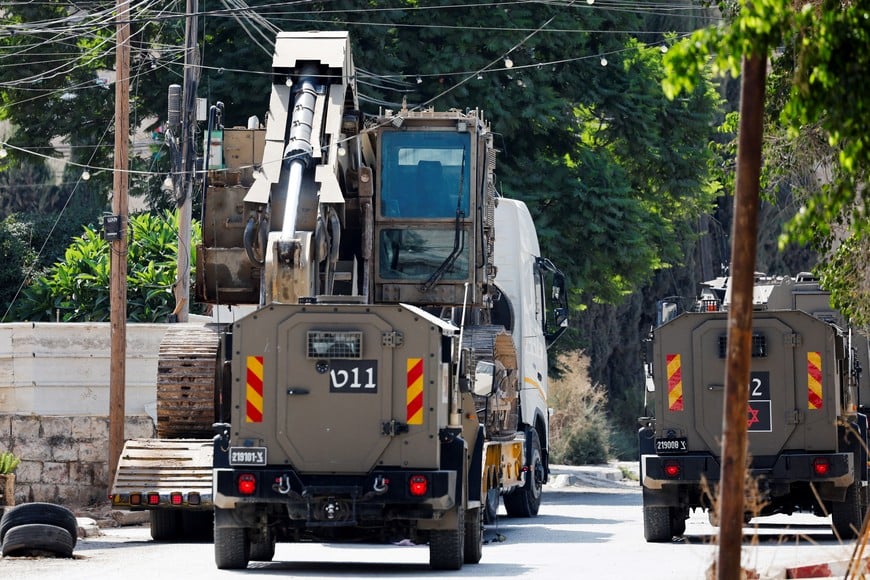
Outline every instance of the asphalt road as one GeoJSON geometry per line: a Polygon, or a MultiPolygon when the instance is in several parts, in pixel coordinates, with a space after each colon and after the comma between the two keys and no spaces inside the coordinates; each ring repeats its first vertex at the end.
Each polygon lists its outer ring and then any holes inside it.
{"type": "MultiPolygon", "coordinates": [[[[382,545],[279,544],[274,562],[252,563],[246,571],[218,571],[214,565],[212,544],[200,543],[153,543],[147,526],[102,529],[102,535],[80,539],[71,560],[47,558],[0,558],[0,578],[77,579],[186,579],[265,576],[326,579],[331,578],[526,578],[545,579],[586,578],[701,579],[717,556],[715,529],[709,525],[705,514],[695,513],[688,523],[686,536],[672,543],[648,544],[643,540],[641,494],[636,482],[610,480],[594,474],[566,471],[546,489],[540,515],[532,519],[503,519],[486,529],[483,561],[456,572],[431,572],[428,567],[427,546],[382,545]]],[[[747,537],[743,553],[744,566],[758,571],[761,578],[783,578],[785,567],[848,559],[853,547],[835,542],[826,519],[802,516],[759,518],[746,527],[747,537]]]]}

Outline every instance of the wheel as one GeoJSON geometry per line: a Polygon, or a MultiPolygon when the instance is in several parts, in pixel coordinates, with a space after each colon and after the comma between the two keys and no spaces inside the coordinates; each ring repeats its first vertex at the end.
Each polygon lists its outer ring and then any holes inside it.
{"type": "Polygon", "coordinates": [[[644,536],[647,542],[664,542],[672,540],[674,534],[672,517],[670,511],[673,508],[663,507],[651,507],[643,506],[644,530],[644,536]]]}
{"type": "Polygon", "coordinates": [[[8,508],[0,519],[0,544],[4,541],[5,536],[8,531],[23,524],[45,524],[60,527],[67,531],[72,539],[72,545],[75,546],[77,539],[77,523],[74,513],[66,507],[54,504],[41,502],[33,502],[8,508]]]}
{"type": "Polygon", "coordinates": [[[173,541],[180,537],[181,521],[181,514],[178,510],[162,509],[149,510],[150,527],[151,535],[153,540],[158,542],[173,541]]]}
{"type": "Polygon", "coordinates": [[[484,507],[484,523],[488,525],[496,523],[498,509],[500,502],[500,492],[498,488],[492,488],[487,491],[484,507]]]}
{"type": "Polygon", "coordinates": [[[218,569],[242,569],[246,568],[250,559],[250,545],[246,536],[246,528],[238,528],[216,527],[214,531],[214,538],[215,560],[218,569]]]}
{"type": "Polygon", "coordinates": [[[482,508],[475,508],[467,510],[465,518],[464,559],[464,563],[469,564],[478,564],[482,558],[483,540],[482,508]]]}
{"type": "Polygon", "coordinates": [[[36,524],[23,524],[10,528],[5,535],[2,546],[2,556],[36,556],[51,555],[68,558],[72,556],[74,544],[73,538],[67,529],[55,525],[34,523],[36,524]]]}
{"type": "Polygon", "coordinates": [[[670,516],[672,535],[675,536],[680,536],[684,535],[686,528],[686,515],[682,509],[677,507],[678,508],[670,508],[670,516]]]}
{"type": "Polygon", "coordinates": [[[275,538],[273,534],[267,532],[267,536],[266,541],[251,541],[249,547],[250,561],[256,561],[269,562],[273,560],[275,554],[276,544],[275,538]]]}
{"type": "Polygon", "coordinates": [[[460,570],[465,560],[464,540],[466,535],[464,518],[465,510],[460,507],[457,511],[457,524],[455,528],[447,530],[434,530],[430,532],[429,545],[430,567],[437,570],[460,570]]]}
{"type": "Polygon", "coordinates": [[[503,497],[507,515],[511,517],[533,517],[537,515],[540,507],[544,475],[544,470],[540,440],[536,430],[532,429],[529,432],[529,470],[527,474],[525,483],[522,487],[511,492],[503,497]]]}
{"type": "Polygon", "coordinates": [[[854,481],[847,489],[844,501],[840,502],[831,502],[832,528],[836,535],[841,539],[853,539],[857,537],[861,530],[864,517],[864,509],[861,502],[860,497],[859,481],[854,481]]]}

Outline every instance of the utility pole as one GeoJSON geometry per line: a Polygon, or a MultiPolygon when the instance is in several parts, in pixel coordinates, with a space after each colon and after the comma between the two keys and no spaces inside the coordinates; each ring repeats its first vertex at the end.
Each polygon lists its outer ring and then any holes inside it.
{"type": "Polygon", "coordinates": [[[111,487],[125,438],[126,327],[127,259],[127,242],[126,238],[128,207],[128,183],[129,109],[130,33],[129,0],[117,0],[116,26],[115,139],[112,209],[118,230],[110,242],[110,312],[111,348],[109,410],[109,486],[111,487]]]}
{"type": "Polygon", "coordinates": [[[731,285],[731,304],[728,314],[728,325],[723,423],[722,463],[719,494],[720,530],[717,580],[738,580],[741,576],[741,553],[747,450],[747,416],[751,354],[753,292],[757,238],[764,100],[765,96],[766,50],[756,49],[756,53],[743,59],[738,143],[732,238],[731,285]]]}
{"type": "Polygon", "coordinates": [[[184,71],[181,140],[182,169],[180,183],[175,183],[176,198],[178,210],[178,240],[177,275],[174,293],[176,304],[173,314],[176,322],[187,322],[189,317],[189,305],[192,203],[192,197],[195,189],[196,149],[195,144],[196,96],[199,74],[197,49],[198,39],[198,0],[187,0],[186,9],[186,21],[184,71]]]}

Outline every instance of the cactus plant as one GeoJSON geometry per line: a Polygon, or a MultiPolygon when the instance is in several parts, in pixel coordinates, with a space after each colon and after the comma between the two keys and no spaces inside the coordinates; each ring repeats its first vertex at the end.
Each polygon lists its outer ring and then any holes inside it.
{"type": "Polygon", "coordinates": [[[20,463],[20,459],[10,452],[9,451],[0,453],[0,475],[12,474],[20,463]]]}

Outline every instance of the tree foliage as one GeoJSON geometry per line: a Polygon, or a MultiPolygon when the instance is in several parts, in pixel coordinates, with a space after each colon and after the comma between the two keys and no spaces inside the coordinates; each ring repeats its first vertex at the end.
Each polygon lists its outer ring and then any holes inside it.
{"type": "Polygon", "coordinates": [[[816,269],[832,292],[833,304],[861,323],[870,323],[870,307],[866,295],[870,274],[857,259],[867,247],[870,210],[870,199],[863,192],[870,160],[870,144],[866,138],[870,129],[870,92],[870,22],[864,2],[827,0],[801,4],[786,0],[766,0],[749,2],[741,1],[729,26],[701,29],[670,52],[666,60],[668,78],[664,85],[670,97],[692,87],[698,74],[710,61],[716,69],[736,75],[741,57],[753,54],[766,56],[777,47],[784,47],[773,55],[769,82],[771,98],[768,130],[779,139],[774,144],[768,139],[767,158],[773,158],[774,170],[767,175],[789,175],[788,183],[801,205],[780,237],[780,249],[789,243],[809,244],[826,257],[816,269]]]}
{"type": "MultiPolygon", "coordinates": [[[[10,158],[18,160],[16,164],[38,165],[49,159],[67,158],[59,194],[66,199],[74,188],[79,204],[89,204],[102,211],[112,188],[112,171],[114,151],[114,95],[115,39],[114,0],[100,0],[77,4],[62,0],[51,0],[44,2],[15,2],[4,5],[2,19],[4,34],[0,34],[0,118],[12,124],[5,141],[10,158]],[[86,183],[79,179],[86,167],[93,178],[86,183]]],[[[174,46],[183,45],[184,18],[166,19],[165,7],[153,5],[136,7],[131,25],[130,110],[131,127],[149,126],[154,115],[165,115],[167,86],[171,82],[178,82],[179,51],[174,46]]],[[[131,179],[135,184],[140,175],[133,173],[131,179]]],[[[184,3],[174,2],[182,11],[184,3]]]]}
{"type": "MultiPolygon", "coordinates": [[[[48,269],[46,273],[26,289],[24,299],[15,304],[15,317],[20,320],[77,322],[94,321],[108,321],[110,317],[110,245],[102,237],[102,231],[92,227],[85,227],[83,233],[67,248],[63,259],[48,269]]],[[[172,290],[176,276],[178,241],[177,218],[168,212],[158,217],[147,213],[134,216],[129,219],[127,319],[134,322],[163,322],[176,306],[172,290]]],[[[193,245],[199,242],[199,230],[194,223],[193,245]]],[[[194,254],[191,248],[189,257],[193,262],[194,254]]]]}
{"type": "MultiPolygon", "coordinates": [[[[268,106],[271,58],[269,40],[276,30],[337,29],[350,30],[365,113],[403,106],[476,107],[485,111],[500,139],[499,184],[502,194],[526,200],[537,222],[545,251],[564,266],[576,291],[575,305],[592,300],[615,301],[647,281],[655,270],[681,260],[676,233],[709,207],[718,186],[709,176],[708,144],[719,99],[707,80],[683,101],[667,101],[661,92],[663,35],[650,36],[657,44],[649,47],[633,39],[629,32],[643,28],[642,13],[585,4],[515,3],[458,6],[452,0],[372,0],[363,6],[352,0],[281,5],[265,0],[251,0],[247,10],[226,11],[219,2],[203,2],[200,95],[225,104],[227,126],[244,125],[249,115],[263,116],[268,106]]],[[[90,34],[59,39],[30,29],[19,38],[1,38],[7,50],[19,50],[27,42],[69,54],[69,66],[49,75],[53,90],[44,95],[44,114],[23,106],[25,96],[17,81],[0,91],[0,108],[17,128],[9,142],[32,148],[58,137],[71,140],[75,159],[108,165],[113,93],[95,81],[98,68],[112,68],[111,27],[103,27],[90,34]],[[81,87],[70,99],[69,86],[81,87]]],[[[134,122],[155,114],[159,123],[164,116],[167,84],[179,81],[180,51],[166,48],[181,45],[183,19],[145,11],[134,13],[132,116],[134,122]]],[[[13,6],[7,17],[13,22],[63,18],[65,2],[13,6]]],[[[150,199],[166,207],[159,190],[159,173],[166,156],[157,156],[136,168],[157,173],[133,178],[132,191],[146,191],[150,199]]],[[[52,69],[43,52],[25,57],[34,79],[52,69]]],[[[89,15],[108,8],[110,2],[91,2],[89,15]]],[[[7,68],[0,82],[11,82],[17,73],[7,68]]]]}

